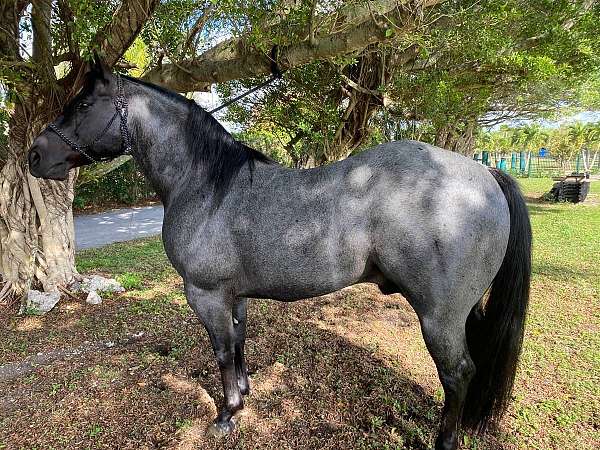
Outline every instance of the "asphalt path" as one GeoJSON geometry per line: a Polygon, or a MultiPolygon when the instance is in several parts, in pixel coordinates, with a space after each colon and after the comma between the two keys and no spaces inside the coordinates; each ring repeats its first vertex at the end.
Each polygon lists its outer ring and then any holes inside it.
{"type": "Polygon", "coordinates": [[[82,215],[74,217],[75,234],[75,244],[76,250],[100,247],[111,243],[127,241],[135,239],[157,235],[161,233],[164,211],[161,205],[110,210],[97,214],[82,215]]]}

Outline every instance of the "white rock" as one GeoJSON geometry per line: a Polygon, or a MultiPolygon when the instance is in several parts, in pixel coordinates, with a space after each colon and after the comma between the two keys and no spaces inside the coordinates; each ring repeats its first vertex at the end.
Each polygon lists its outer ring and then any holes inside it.
{"type": "Polygon", "coordinates": [[[102,303],[102,299],[96,291],[90,291],[87,296],[86,301],[86,303],[93,305],[97,305],[102,303]]]}
{"type": "Polygon", "coordinates": [[[46,313],[53,309],[60,299],[60,292],[42,292],[35,290],[29,290],[27,294],[27,300],[25,305],[21,307],[20,314],[30,311],[41,315],[46,313]]]}
{"type": "Polygon", "coordinates": [[[114,279],[110,278],[106,278],[97,275],[93,275],[92,277],[84,279],[81,285],[80,289],[84,292],[93,292],[91,291],[100,292],[124,292],[125,290],[121,284],[114,279]]]}

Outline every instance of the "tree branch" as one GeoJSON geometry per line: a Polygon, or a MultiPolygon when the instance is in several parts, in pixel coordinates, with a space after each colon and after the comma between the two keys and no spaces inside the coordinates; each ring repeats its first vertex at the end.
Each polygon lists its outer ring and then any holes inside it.
{"type": "Polygon", "coordinates": [[[99,48],[104,58],[105,63],[110,67],[114,66],[121,57],[133,42],[159,3],[159,0],[124,0],[121,5],[115,12],[109,25],[99,32],[94,40],[93,47],[99,48]]]}
{"type": "MultiPolygon", "coordinates": [[[[212,83],[218,83],[238,79],[258,76],[270,73],[271,62],[269,57],[253,46],[247,45],[245,37],[228,39],[208,50],[193,61],[182,61],[177,64],[165,64],[148,72],[143,78],[148,81],[182,92],[207,90],[212,83]]],[[[313,46],[309,39],[278,47],[278,65],[284,70],[300,66],[313,61],[343,56],[362,50],[371,44],[391,41],[402,34],[406,35],[417,27],[414,19],[410,13],[397,7],[397,2],[394,2],[394,9],[386,12],[386,18],[377,10],[356,25],[357,16],[347,15],[353,24],[345,27],[342,31],[319,36],[313,46]],[[391,27],[389,20],[395,24],[394,31],[390,32],[391,27]]],[[[429,6],[441,3],[445,0],[429,0],[424,3],[429,6]]]]}
{"type": "Polygon", "coordinates": [[[211,14],[214,10],[214,5],[210,4],[204,8],[195,22],[187,34],[186,39],[183,45],[181,53],[183,54],[192,47],[196,38],[198,34],[204,27],[207,22],[211,16],[211,14]]]}
{"type": "Polygon", "coordinates": [[[31,19],[33,34],[32,51],[32,58],[37,64],[39,68],[41,76],[47,81],[49,85],[53,85],[56,80],[52,58],[52,44],[50,32],[51,10],[51,0],[37,0],[32,7],[31,19]]]}
{"type": "Polygon", "coordinates": [[[73,10],[72,10],[68,0],[59,0],[58,5],[58,13],[65,27],[66,36],[65,37],[68,49],[69,51],[60,56],[69,55],[69,59],[61,59],[59,57],[55,60],[55,64],[65,60],[77,60],[80,56],[80,50],[79,43],[73,38],[74,24],[75,20],[73,10]]]}

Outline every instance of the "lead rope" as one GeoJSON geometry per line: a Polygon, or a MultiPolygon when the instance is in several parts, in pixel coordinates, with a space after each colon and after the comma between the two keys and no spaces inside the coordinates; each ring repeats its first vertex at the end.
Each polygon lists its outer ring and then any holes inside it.
{"type": "Polygon", "coordinates": [[[277,63],[278,55],[279,50],[277,45],[274,45],[271,50],[269,58],[270,68],[272,75],[270,78],[256,86],[241,94],[233,98],[228,100],[224,103],[216,108],[215,108],[207,112],[210,114],[217,112],[264,87],[270,84],[276,80],[282,78],[282,71],[277,63]]]}
{"type": "Polygon", "coordinates": [[[218,107],[207,112],[211,114],[219,111],[243,98],[264,87],[270,84],[277,79],[281,78],[281,75],[278,76],[274,75],[269,78],[269,79],[245,92],[233,98],[228,100],[224,103],[218,107]]]}

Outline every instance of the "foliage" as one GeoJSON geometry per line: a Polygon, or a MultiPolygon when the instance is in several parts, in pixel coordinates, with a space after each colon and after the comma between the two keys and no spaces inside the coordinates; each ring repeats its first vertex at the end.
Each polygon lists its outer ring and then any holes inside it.
{"type": "MultiPolygon", "coordinates": [[[[372,134],[384,139],[416,138],[461,151],[463,147],[472,148],[472,137],[479,126],[490,126],[508,119],[523,118],[555,118],[562,112],[569,113],[581,108],[595,107],[599,104],[593,90],[582,88],[596,85],[600,71],[600,58],[591,49],[599,44],[595,26],[598,8],[585,11],[578,2],[523,1],[513,0],[506,2],[479,2],[474,5],[461,2],[446,2],[434,12],[447,16],[397,42],[372,46],[367,50],[380,56],[380,61],[394,74],[387,83],[366,87],[378,93],[381,101],[374,115],[359,117],[372,134]],[[414,48],[417,57],[407,57],[414,48]]],[[[341,75],[347,75],[360,85],[360,80],[352,77],[352,70],[358,66],[363,55],[316,63],[288,72],[279,87],[268,91],[257,101],[248,101],[230,109],[227,118],[241,123],[250,131],[279,128],[288,138],[282,146],[288,153],[299,154],[312,153],[318,161],[320,154],[327,153],[337,129],[347,120],[344,116],[353,89],[341,75]]],[[[219,91],[225,95],[246,88],[250,83],[231,83],[219,91]]],[[[524,145],[538,145],[523,135],[524,145]]],[[[262,38],[272,40],[272,29],[262,38]]],[[[368,136],[359,148],[369,144],[368,136]]],[[[255,38],[260,33],[253,28],[255,38]]]]}
{"type": "Polygon", "coordinates": [[[580,149],[573,145],[570,139],[567,128],[561,127],[550,134],[549,145],[553,156],[554,156],[561,161],[565,161],[571,159],[580,149]]]}
{"type": "Polygon", "coordinates": [[[552,155],[561,160],[570,159],[582,150],[598,150],[600,146],[600,123],[586,123],[576,122],[572,124],[565,124],[556,128],[543,128],[537,123],[529,125],[515,127],[501,126],[497,131],[482,131],[478,136],[476,149],[506,153],[513,151],[529,151],[534,152],[543,147],[547,147],[552,155]]]}
{"type": "MultiPolygon", "coordinates": [[[[392,41],[369,46],[363,51],[307,64],[290,70],[276,87],[230,108],[225,118],[242,124],[245,134],[254,138],[263,133],[265,142],[272,140],[279,158],[293,165],[324,162],[340,154],[336,146],[349,145],[348,152],[358,151],[376,140],[406,138],[417,138],[460,151],[472,147],[477,128],[515,117],[536,118],[554,116],[558,112],[599,106],[600,59],[594,50],[600,42],[596,27],[599,6],[584,2],[537,0],[510,0],[505,2],[442,2],[430,10],[420,26],[408,35],[399,32],[401,24],[391,22],[387,35],[392,41]],[[368,59],[367,67],[382,65],[384,71],[379,82],[369,83],[360,67],[368,59]],[[372,98],[361,96],[359,102],[371,101],[372,107],[351,111],[359,88],[373,93],[372,98]],[[362,130],[351,145],[340,134],[353,133],[362,130]]],[[[367,11],[362,0],[325,3],[302,0],[261,0],[257,2],[169,0],[160,2],[139,36],[125,53],[125,61],[136,66],[129,72],[137,77],[167,61],[194,61],[198,55],[223,39],[243,37],[243,45],[269,53],[274,45],[285,46],[327,33],[342,31],[344,20],[367,11]]],[[[90,2],[71,0],[68,8],[57,7],[51,30],[55,56],[77,48],[85,59],[98,43],[97,36],[109,23],[112,14],[120,2],[90,2]]],[[[219,91],[225,98],[262,80],[247,79],[220,84],[219,91]]],[[[28,20],[21,20],[22,33],[31,33],[28,20]]]]}
{"type": "MultiPolygon", "coordinates": [[[[308,156],[321,160],[324,150],[332,140],[340,121],[338,103],[333,95],[339,83],[339,78],[333,67],[318,62],[288,71],[283,79],[260,95],[245,99],[229,107],[225,119],[244,125],[246,129],[242,136],[253,136],[255,141],[262,140],[274,144],[273,149],[279,160],[293,166],[303,166],[308,156]]],[[[220,85],[218,91],[223,97],[227,97],[242,89],[250,87],[252,82],[237,81],[220,85]]]]}
{"type": "Polygon", "coordinates": [[[135,77],[140,77],[148,66],[150,62],[150,58],[148,54],[148,48],[145,42],[141,39],[137,38],[132,45],[128,48],[123,57],[128,62],[135,66],[129,70],[129,75],[135,77]]]}
{"type": "Polygon", "coordinates": [[[76,186],[75,190],[74,207],[80,209],[108,204],[133,204],[141,200],[155,197],[155,194],[145,178],[138,169],[132,159],[118,168],[110,172],[99,179],[76,186]]]}

